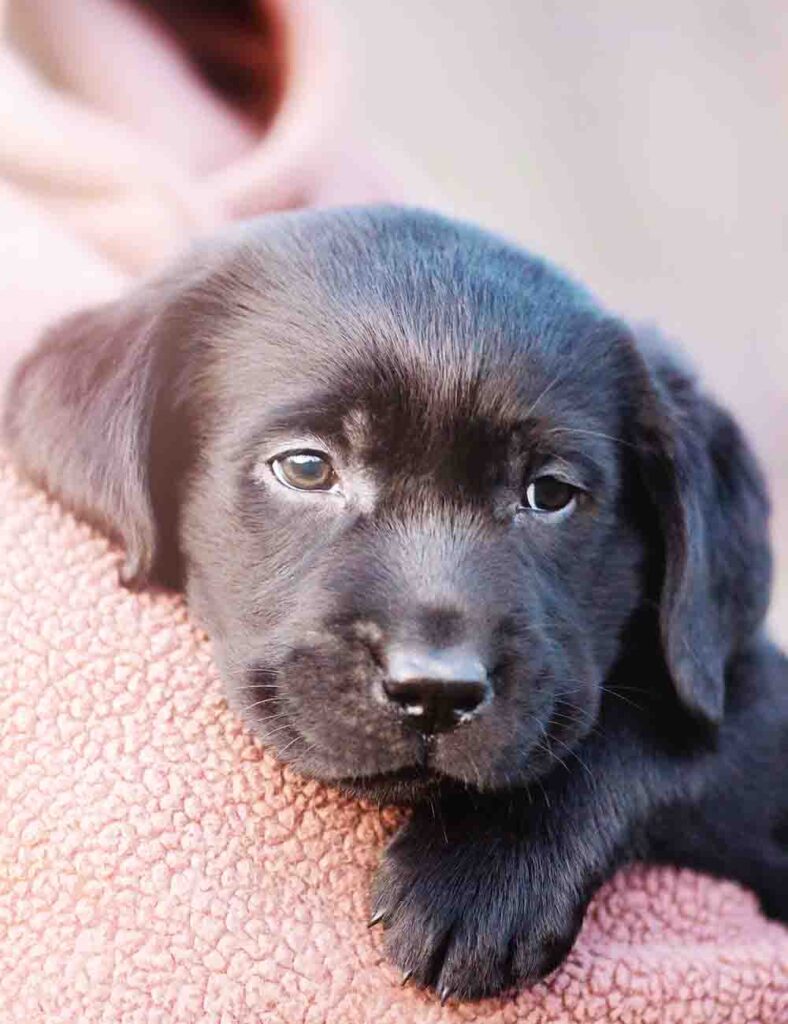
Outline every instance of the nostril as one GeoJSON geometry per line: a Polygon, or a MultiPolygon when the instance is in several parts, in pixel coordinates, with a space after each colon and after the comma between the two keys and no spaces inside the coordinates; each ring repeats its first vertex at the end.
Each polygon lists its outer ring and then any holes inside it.
{"type": "Polygon", "coordinates": [[[387,678],[384,688],[387,698],[407,715],[411,726],[426,734],[447,731],[454,728],[476,712],[493,694],[485,667],[476,653],[465,646],[439,649],[416,645],[397,645],[387,651],[387,678]]]}
{"type": "Polygon", "coordinates": [[[384,682],[383,689],[390,702],[399,706],[406,714],[416,717],[424,716],[426,710],[424,700],[424,693],[421,687],[415,683],[402,683],[384,682]]]}
{"type": "Polygon", "coordinates": [[[460,711],[472,711],[485,700],[488,688],[486,684],[472,681],[455,681],[449,682],[427,679],[417,679],[403,682],[385,682],[384,688],[388,698],[403,705],[423,704],[438,700],[449,703],[460,711]]]}
{"type": "Polygon", "coordinates": [[[387,681],[383,687],[389,700],[400,708],[409,718],[413,727],[426,734],[448,731],[454,728],[474,713],[490,697],[490,688],[486,681],[470,680],[440,680],[419,678],[402,681],[387,681]]]}

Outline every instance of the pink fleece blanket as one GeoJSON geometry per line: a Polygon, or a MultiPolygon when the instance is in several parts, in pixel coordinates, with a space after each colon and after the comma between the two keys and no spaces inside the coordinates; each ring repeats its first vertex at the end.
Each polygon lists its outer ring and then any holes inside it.
{"type": "Polygon", "coordinates": [[[129,594],[116,584],[117,551],[19,479],[0,457],[0,621],[5,626],[0,661],[0,1021],[159,1024],[409,1024],[414,1021],[521,1022],[617,1021],[623,1024],[784,1024],[788,1019],[788,930],[763,920],[751,893],[683,871],[630,868],[598,894],[570,960],[546,983],[513,999],[442,1008],[433,996],[399,985],[396,972],[385,962],[379,934],[366,928],[366,891],[382,846],[396,824],[396,813],[361,805],[313,782],[299,780],[267,754],[227,708],[205,638],[192,626],[180,598],[162,593],[129,594]]]}

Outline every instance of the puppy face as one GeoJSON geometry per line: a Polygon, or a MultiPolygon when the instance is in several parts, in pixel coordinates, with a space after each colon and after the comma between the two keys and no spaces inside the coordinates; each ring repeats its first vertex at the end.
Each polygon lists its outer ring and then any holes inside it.
{"type": "MultiPolygon", "coordinates": [[[[9,434],[21,461],[59,496],[122,535],[134,577],[161,576],[177,558],[191,606],[210,632],[231,701],[265,740],[301,770],[382,798],[411,799],[439,783],[492,789],[525,784],[565,758],[596,720],[604,687],[647,609],[662,604],[661,644],[652,652],[692,713],[712,719],[719,715],[728,611],[714,604],[708,655],[685,636],[687,622],[696,630],[714,581],[709,561],[715,516],[703,506],[714,487],[705,440],[699,433],[685,454],[652,370],[625,327],[600,312],[586,295],[546,265],[483,234],[425,214],[392,210],[273,217],[226,238],[125,303],[64,326],[20,372],[9,400],[9,434]],[[53,451],[69,417],[79,424],[71,455],[53,451]],[[46,451],[25,426],[49,408],[46,451]],[[676,471],[684,457],[698,461],[689,485],[676,471]],[[704,520],[692,534],[690,519],[697,509],[704,520]]],[[[736,629],[750,628],[761,613],[763,579],[739,589],[736,629]]],[[[763,492],[744,462],[738,477],[756,505],[763,492]]]]}
{"type": "MultiPolygon", "coordinates": [[[[600,690],[640,591],[641,547],[622,506],[621,399],[536,343],[530,359],[522,353],[524,322],[502,338],[506,309],[489,310],[490,324],[461,320],[429,333],[439,301],[425,296],[424,316],[393,337],[373,334],[342,344],[343,306],[320,312],[326,336],[281,323],[282,349],[275,361],[259,342],[257,314],[223,341],[209,380],[214,406],[201,455],[184,503],[183,531],[190,601],[215,638],[217,654],[235,701],[262,735],[307,771],[334,779],[396,783],[441,776],[485,787],[521,782],[566,750],[595,719],[600,690]],[[429,680],[448,673],[458,701],[431,699],[429,680]],[[398,697],[393,680],[411,666],[415,682],[398,697]]],[[[598,363],[611,339],[595,342],[595,317],[584,324],[590,364],[598,363]]],[[[314,312],[292,284],[287,291],[295,304],[314,312]]],[[[371,324],[382,322],[387,306],[369,310],[371,324]]],[[[446,280],[446,287],[468,288],[469,282],[446,280]]]]}

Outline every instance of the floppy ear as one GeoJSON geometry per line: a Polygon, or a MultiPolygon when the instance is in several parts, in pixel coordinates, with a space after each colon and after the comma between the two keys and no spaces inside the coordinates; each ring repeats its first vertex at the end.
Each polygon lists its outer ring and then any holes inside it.
{"type": "Polygon", "coordinates": [[[655,337],[642,334],[640,349],[647,365],[649,395],[641,421],[640,448],[646,486],[655,505],[663,543],[663,573],[660,598],[660,630],[667,666],[678,694],[685,706],[697,717],[709,723],[720,723],[724,712],[726,666],[732,653],[741,648],[760,626],[768,607],[771,578],[771,558],[768,533],[769,502],[765,484],[754,456],[731,416],[698,390],[693,378],[673,363],[655,337]]]}
{"type": "Polygon", "coordinates": [[[14,374],[5,400],[4,431],[12,453],[23,471],[77,513],[123,541],[126,555],[120,578],[127,586],[141,586],[163,565],[169,540],[163,536],[173,519],[176,450],[171,442],[177,438],[167,388],[174,392],[173,370],[174,350],[166,351],[166,322],[174,294],[172,284],[164,280],[149,283],[128,297],[69,317],[52,328],[14,374]]]}

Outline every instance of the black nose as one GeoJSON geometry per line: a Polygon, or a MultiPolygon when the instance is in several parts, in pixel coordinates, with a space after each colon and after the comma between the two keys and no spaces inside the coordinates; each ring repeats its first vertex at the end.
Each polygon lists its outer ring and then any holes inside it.
{"type": "Polygon", "coordinates": [[[486,670],[480,660],[471,653],[461,648],[436,650],[398,647],[388,653],[388,678],[384,684],[385,693],[391,702],[399,706],[408,717],[411,725],[421,733],[430,734],[448,731],[467,720],[488,700],[492,693],[486,670]]]}

